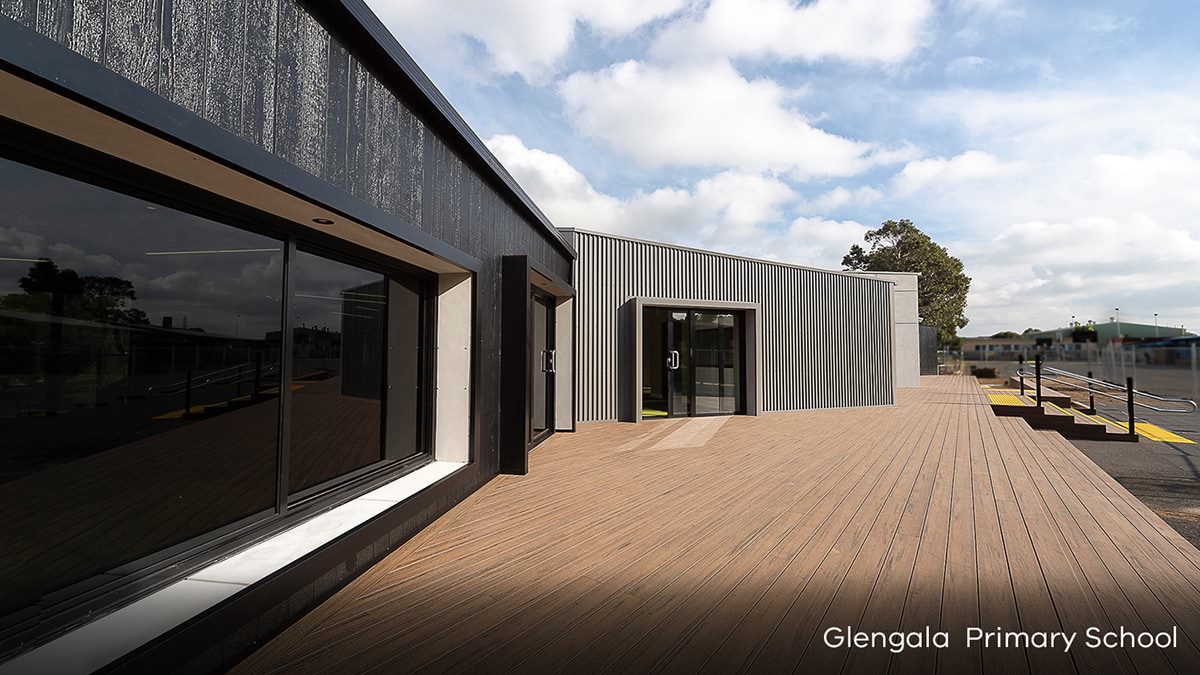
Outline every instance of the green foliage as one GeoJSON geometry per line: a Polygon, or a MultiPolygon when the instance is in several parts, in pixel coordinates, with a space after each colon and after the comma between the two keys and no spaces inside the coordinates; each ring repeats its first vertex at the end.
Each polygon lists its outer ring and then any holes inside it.
{"type": "Polygon", "coordinates": [[[1022,333],[1022,335],[1027,335],[1033,333],[1038,333],[1043,331],[1037,328],[1030,327],[1025,329],[1022,333]]]}
{"type": "MultiPolygon", "coordinates": [[[[21,362],[21,349],[28,345],[53,344],[54,340],[70,346],[76,354],[98,351],[124,353],[128,337],[123,327],[130,324],[149,325],[149,317],[140,309],[129,306],[137,298],[132,282],[118,277],[81,275],[71,269],[61,269],[50,259],[42,259],[29,268],[28,274],[17,281],[22,292],[0,295],[0,309],[43,319],[0,322],[0,351],[6,358],[0,358],[0,372],[16,372],[27,365],[21,362]],[[59,317],[73,320],[61,323],[57,339],[53,335],[51,317],[59,317]]],[[[65,360],[58,366],[64,374],[72,374],[89,365],[87,361],[77,358],[65,360]]]]}
{"type": "Polygon", "coordinates": [[[990,336],[992,338],[1020,338],[1022,334],[1019,334],[1013,331],[1002,331],[997,333],[990,336]]]}
{"type": "Polygon", "coordinates": [[[869,251],[855,243],[841,263],[848,270],[867,271],[917,272],[921,274],[919,281],[918,304],[922,323],[934,326],[938,332],[939,342],[944,345],[951,343],[957,335],[957,330],[966,326],[968,322],[964,314],[971,279],[963,271],[962,261],[950,255],[947,250],[918,229],[909,219],[899,221],[889,220],[883,223],[880,228],[867,232],[864,239],[870,246],[869,251]]]}

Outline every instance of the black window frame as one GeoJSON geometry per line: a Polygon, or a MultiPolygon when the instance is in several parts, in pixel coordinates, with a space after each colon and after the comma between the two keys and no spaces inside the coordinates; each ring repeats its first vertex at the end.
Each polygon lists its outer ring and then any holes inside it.
{"type": "Polygon", "coordinates": [[[0,116],[0,158],[249,232],[278,239],[285,245],[284,289],[288,299],[281,304],[281,346],[283,362],[289,370],[292,355],[290,305],[292,291],[289,271],[297,246],[302,243],[305,250],[391,276],[406,276],[421,284],[421,379],[419,452],[404,460],[382,461],[340,477],[301,499],[288,500],[285,467],[289,428],[282,426],[290,407],[290,386],[281,385],[280,424],[277,433],[279,459],[276,463],[277,500],[274,506],[120,566],[128,571],[108,580],[104,573],[44,594],[40,603],[0,617],[0,657],[9,656],[55,638],[83,622],[148,595],[220,559],[289,528],[309,516],[351,500],[397,478],[433,462],[436,383],[437,274],[317,231],[297,233],[301,226],[238,201],[217,195],[185,182],[0,116]]]}

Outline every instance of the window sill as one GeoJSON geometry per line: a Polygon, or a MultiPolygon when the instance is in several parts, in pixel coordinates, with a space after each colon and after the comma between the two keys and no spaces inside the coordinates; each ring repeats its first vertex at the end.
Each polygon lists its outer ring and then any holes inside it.
{"type": "Polygon", "coordinates": [[[1,665],[0,673],[50,672],[61,673],[91,673],[293,563],[309,553],[333,541],[467,465],[459,462],[435,461],[425,466],[200,570],[179,581],[1,665]]]}

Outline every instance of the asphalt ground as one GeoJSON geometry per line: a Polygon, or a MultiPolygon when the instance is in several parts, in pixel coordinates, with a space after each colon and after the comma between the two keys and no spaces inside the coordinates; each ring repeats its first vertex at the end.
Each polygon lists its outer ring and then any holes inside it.
{"type": "MultiPolygon", "coordinates": [[[[1135,420],[1150,422],[1196,442],[1192,444],[1151,441],[1142,437],[1138,443],[1083,440],[1070,441],[1193,544],[1200,549],[1200,413],[1174,414],[1139,411],[1135,420]]],[[[1111,420],[1124,421],[1128,418],[1123,405],[1097,403],[1098,412],[1111,420]]]]}

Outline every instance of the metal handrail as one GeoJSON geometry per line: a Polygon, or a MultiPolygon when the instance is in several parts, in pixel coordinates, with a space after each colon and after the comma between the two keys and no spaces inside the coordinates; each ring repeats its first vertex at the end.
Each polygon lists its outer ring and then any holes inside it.
{"type": "Polygon", "coordinates": [[[193,377],[173,383],[153,386],[147,388],[147,396],[166,396],[177,395],[186,391],[199,389],[209,385],[220,384],[234,384],[260,379],[262,374],[270,373],[279,369],[279,364],[275,363],[263,365],[261,370],[252,369],[248,371],[241,370],[247,366],[255,366],[258,362],[248,362],[210,372],[198,377],[193,377]],[[221,377],[214,376],[232,371],[236,371],[231,374],[221,377]]]}
{"type": "MultiPolygon", "coordinates": [[[[1041,365],[1042,379],[1087,391],[1091,393],[1122,401],[1126,400],[1126,389],[1112,383],[1080,375],[1076,373],[1041,365]],[[1046,373],[1051,373],[1086,382],[1100,388],[1093,388],[1053,377],[1049,377],[1046,373]],[[1123,393],[1120,397],[1102,389],[1115,390],[1123,393]]],[[[1133,399],[1132,404],[1155,412],[1184,414],[1197,412],[1200,408],[1194,400],[1182,398],[1163,397],[1134,389],[1133,393],[1135,397],[1142,397],[1166,403],[1177,403],[1186,405],[1191,409],[1185,410],[1158,407],[1133,399]]],[[[1036,371],[1027,370],[1028,366],[1021,365],[1017,370],[1018,376],[1035,377],[1036,371]]]]}

